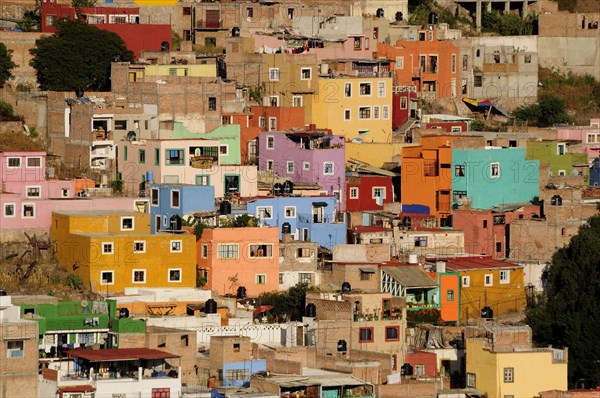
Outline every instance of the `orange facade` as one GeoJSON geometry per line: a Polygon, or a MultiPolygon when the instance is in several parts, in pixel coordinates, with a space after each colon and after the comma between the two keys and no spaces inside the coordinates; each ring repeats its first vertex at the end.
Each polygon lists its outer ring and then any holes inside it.
{"type": "Polygon", "coordinates": [[[428,206],[430,210],[430,214],[435,216],[438,221],[438,226],[450,226],[451,207],[452,173],[452,141],[455,137],[446,135],[426,136],[421,138],[421,145],[416,147],[406,147],[402,149],[402,168],[401,203],[406,204],[418,204],[428,206]]]}
{"type": "Polygon", "coordinates": [[[441,318],[446,322],[456,322],[457,325],[460,324],[460,304],[461,296],[460,291],[461,283],[460,274],[456,273],[445,272],[440,274],[439,278],[440,292],[440,310],[441,318]]]}
{"type": "Polygon", "coordinates": [[[437,39],[437,32],[433,30],[422,30],[418,34],[417,40],[399,40],[395,46],[383,43],[378,44],[378,56],[391,61],[390,69],[395,71],[395,84],[399,86],[415,86],[418,93],[436,98],[442,98],[455,97],[458,93],[457,88],[459,61],[459,49],[450,41],[446,40],[442,41],[437,39]]]}
{"type": "Polygon", "coordinates": [[[279,286],[279,248],[278,227],[252,227],[250,228],[223,228],[205,229],[197,243],[197,263],[201,278],[206,278],[206,287],[222,295],[229,294],[236,294],[238,288],[244,286],[249,297],[257,296],[261,293],[278,290],[279,286]]]}

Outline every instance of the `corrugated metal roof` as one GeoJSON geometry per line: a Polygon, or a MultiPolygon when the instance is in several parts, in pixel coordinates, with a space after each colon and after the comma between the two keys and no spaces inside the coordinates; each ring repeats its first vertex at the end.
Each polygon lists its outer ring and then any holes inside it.
{"type": "Polygon", "coordinates": [[[90,350],[76,349],[69,352],[69,357],[76,357],[85,359],[91,362],[112,361],[120,361],[147,359],[155,359],[178,358],[181,356],[158,350],[146,348],[125,348],[123,349],[112,349],[90,350]]]}
{"type": "Polygon", "coordinates": [[[400,266],[390,266],[382,267],[381,271],[386,273],[392,277],[404,287],[436,287],[437,283],[427,276],[420,266],[406,265],[402,265],[400,266]]]}

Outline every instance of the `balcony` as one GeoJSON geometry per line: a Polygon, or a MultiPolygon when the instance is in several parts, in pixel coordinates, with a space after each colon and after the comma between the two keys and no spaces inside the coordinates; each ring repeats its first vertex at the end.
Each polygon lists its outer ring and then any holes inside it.
{"type": "Polygon", "coordinates": [[[344,222],[343,218],[343,214],[332,215],[310,214],[298,214],[298,221],[302,223],[313,224],[332,224],[342,222],[344,222]]]}
{"type": "Polygon", "coordinates": [[[201,30],[213,30],[224,29],[223,25],[222,20],[207,20],[201,19],[196,21],[196,23],[195,28],[201,30]]]}
{"type": "Polygon", "coordinates": [[[416,87],[414,86],[394,86],[393,89],[393,93],[397,93],[412,92],[416,93],[416,87]]]}

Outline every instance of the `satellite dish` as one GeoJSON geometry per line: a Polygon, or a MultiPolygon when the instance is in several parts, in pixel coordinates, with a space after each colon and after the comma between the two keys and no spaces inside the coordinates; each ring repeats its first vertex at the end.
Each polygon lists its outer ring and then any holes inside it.
{"type": "Polygon", "coordinates": [[[88,306],[88,301],[86,300],[82,300],[80,304],[82,308],[87,308],[88,306]]]}
{"type": "Polygon", "coordinates": [[[456,201],[457,205],[461,206],[464,205],[465,201],[464,198],[460,197],[462,198],[458,198],[456,201]]]}

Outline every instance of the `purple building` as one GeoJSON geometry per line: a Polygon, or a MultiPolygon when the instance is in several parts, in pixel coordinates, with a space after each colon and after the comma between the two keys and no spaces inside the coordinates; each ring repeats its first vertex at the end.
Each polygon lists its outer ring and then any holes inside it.
{"type": "Polygon", "coordinates": [[[271,171],[275,174],[295,182],[315,183],[321,186],[324,194],[335,195],[339,201],[339,210],[345,210],[344,194],[345,190],[345,145],[343,136],[328,135],[321,132],[300,131],[296,132],[272,132],[260,132],[258,139],[259,171],[271,171]]]}

